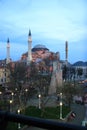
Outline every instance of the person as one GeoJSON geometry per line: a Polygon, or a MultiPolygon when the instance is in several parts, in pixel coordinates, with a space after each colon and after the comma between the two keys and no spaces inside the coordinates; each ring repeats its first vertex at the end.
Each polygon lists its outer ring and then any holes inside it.
{"type": "Polygon", "coordinates": [[[76,113],[73,111],[71,111],[67,117],[67,122],[71,121],[76,117],[76,113]]]}

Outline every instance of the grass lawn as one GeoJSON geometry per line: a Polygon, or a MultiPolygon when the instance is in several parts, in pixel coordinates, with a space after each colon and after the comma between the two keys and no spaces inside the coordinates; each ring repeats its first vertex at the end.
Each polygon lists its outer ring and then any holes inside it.
{"type": "MultiPolygon", "coordinates": [[[[34,106],[29,106],[25,111],[25,115],[30,116],[42,118],[49,119],[59,119],[60,113],[60,107],[59,106],[57,107],[45,107],[44,109],[40,109],[34,106]]],[[[66,106],[62,106],[62,114],[63,118],[70,112],[70,108],[66,106]]]]}
{"type": "Polygon", "coordinates": [[[17,130],[18,128],[18,124],[17,123],[9,122],[8,123],[6,130],[17,130]]]}

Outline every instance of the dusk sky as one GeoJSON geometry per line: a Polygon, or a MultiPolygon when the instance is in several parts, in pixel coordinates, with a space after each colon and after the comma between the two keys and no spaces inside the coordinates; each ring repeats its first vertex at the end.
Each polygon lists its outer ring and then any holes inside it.
{"type": "Polygon", "coordinates": [[[45,45],[50,51],[55,52],[60,52],[60,58],[61,60],[65,60],[65,42],[67,39],[68,43],[68,60],[71,64],[77,61],[87,61],[87,0],[0,0],[0,60],[6,58],[6,50],[7,40],[9,37],[10,43],[10,56],[13,61],[15,60],[19,60],[20,59],[22,54],[28,51],[28,37],[29,29],[31,30],[32,36],[32,49],[35,45],[40,44],[45,45]]]}

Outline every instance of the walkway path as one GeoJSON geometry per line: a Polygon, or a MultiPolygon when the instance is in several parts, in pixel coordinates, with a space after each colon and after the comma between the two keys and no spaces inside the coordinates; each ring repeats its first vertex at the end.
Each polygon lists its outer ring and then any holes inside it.
{"type": "Polygon", "coordinates": [[[70,123],[78,125],[82,125],[82,121],[84,120],[85,116],[85,106],[84,105],[76,104],[72,104],[71,109],[72,107],[72,112],[73,110],[76,114],[76,118],[75,116],[74,120],[70,123]]]}

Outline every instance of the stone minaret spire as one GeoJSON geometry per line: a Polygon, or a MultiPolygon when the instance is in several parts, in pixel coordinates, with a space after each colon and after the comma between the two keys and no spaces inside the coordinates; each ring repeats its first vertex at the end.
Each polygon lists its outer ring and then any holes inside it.
{"type": "Polygon", "coordinates": [[[9,37],[7,40],[7,55],[6,64],[10,63],[10,46],[9,37]]]}
{"type": "Polygon", "coordinates": [[[27,61],[27,65],[29,65],[32,60],[32,51],[31,53],[32,45],[32,39],[31,34],[31,30],[29,30],[28,39],[28,54],[27,61]]]}
{"type": "Polygon", "coordinates": [[[66,41],[65,44],[65,50],[66,54],[65,55],[66,64],[67,66],[68,60],[68,41],[66,41]]]}

